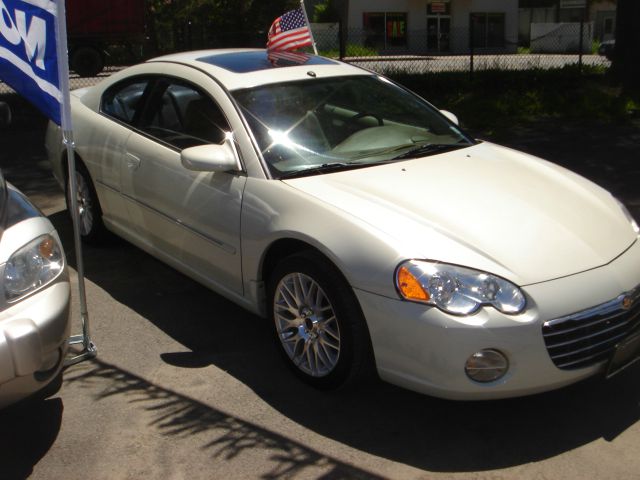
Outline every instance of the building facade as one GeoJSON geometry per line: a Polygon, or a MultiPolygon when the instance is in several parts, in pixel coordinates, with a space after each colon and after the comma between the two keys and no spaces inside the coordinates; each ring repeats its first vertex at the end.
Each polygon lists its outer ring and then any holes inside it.
{"type": "Polygon", "coordinates": [[[513,52],[517,50],[518,30],[518,0],[351,0],[349,7],[349,41],[369,47],[383,54],[446,54],[467,53],[472,48],[479,53],[486,52],[513,52]]]}
{"type": "Polygon", "coordinates": [[[561,0],[522,0],[519,6],[519,37],[521,44],[528,44],[531,38],[531,25],[536,23],[577,24],[582,21],[591,25],[594,40],[603,41],[615,39],[616,16],[617,0],[586,0],[582,2],[575,2],[575,4],[583,3],[587,7],[572,6],[561,0]]]}

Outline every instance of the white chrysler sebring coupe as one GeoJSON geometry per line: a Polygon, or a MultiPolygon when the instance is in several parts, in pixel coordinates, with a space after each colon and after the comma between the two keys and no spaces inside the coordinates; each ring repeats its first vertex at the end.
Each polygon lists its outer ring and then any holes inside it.
{"type": "MultiPolygon", "coordinates": [[[[640,247],[638,227],[623,205],[601,188],[579,176],[541,159],[469,137],[458,126],[454,114],[440,111],[421,98],[377,74],[325,58],[302,55],[272,55],[263,50],[220,50],[183,53],[158,58],[119,72],[94,87],[73,92],[72,104],[82,235],[87,242],[101,241],[108,229],[249,310],[270,319],[284,358],[300,377],[319,388],[334,388],[374,370],[386,381],[426,394],[453,399],[486,399],[524,395],[557,388],[597,374],[612,375],[634,362],[640,354],[640,247]]],[[[58,181],[67,186],[65,152],[58,127],[51,125],[47,134],[47,148],[58,181]]]]}

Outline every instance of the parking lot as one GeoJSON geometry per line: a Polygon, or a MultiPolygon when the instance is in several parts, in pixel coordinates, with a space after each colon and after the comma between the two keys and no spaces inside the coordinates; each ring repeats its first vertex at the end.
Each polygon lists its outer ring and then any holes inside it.
{"type": "MultiPolygon", "coordinates": [[[[124,241],[115,240],[111,245],[84,249],[88,302],[93,338],[98,348],[98,358],[68,368],[61,393],[44,403],[19,405],[0,412],[0,478],[61,479],[194,478],[453,479],[637,479],[640,468],[640,364],[609,380],[595,379],[554,392],[518,399],[487,402],[451,402],[427,397],[378,382],[361,389],[320,392],[301,384],[287,369],[270,340],[270,325],[157,261],[124,241]]],[[[500,141],[567,166],[611,190],[640,219],[640,121],[622,125],[541,123],[516,130],[500,141]]],[[[0,133],[0,164],[7,178],[26,193],[47,214],[61,234],[70,265],[75,265],[71,228],[61,191],[51,176],[42,146],[45,121],[21,104],[12,127],[0,133]]],[[[76,300],[73,329],[79,330],[76,300]]]]}

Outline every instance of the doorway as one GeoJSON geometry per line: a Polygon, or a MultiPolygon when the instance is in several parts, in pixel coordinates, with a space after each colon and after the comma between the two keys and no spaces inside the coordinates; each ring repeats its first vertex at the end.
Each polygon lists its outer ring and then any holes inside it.
{"type": "Polygon", "coordinates": [[[450,51],[451,15],[434,14],[436,15],[427,15],[427,50],[430,52],[438,52],[438,53],[450,51]]]}

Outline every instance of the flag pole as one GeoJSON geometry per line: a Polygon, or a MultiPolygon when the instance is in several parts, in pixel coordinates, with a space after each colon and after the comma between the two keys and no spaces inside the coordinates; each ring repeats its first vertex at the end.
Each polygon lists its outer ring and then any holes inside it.
{"type": "Polygon", "coordinates": [[[76,166],[70,104],[69,68],[68,63],[65,0],[57,0],[56,29],[56,45],[58,64],[58,71],[60,90],[62,98],[61,107],[61,126],[63,133],[63,141],[66,147],[68,163],[69,192],[72,222],[73,226],[80,308],[80,312],[82,327],[82,333],[78,335],[72,335],[67,342],[71,345],[82,344],[82,352],[65,360],[65,366],[69,366],[90,358],[94,358],[97,354],[97,348],[90,338],[89,319],[84,278],[84,268],[81,239],[77,192],[76,166]]]}
{"type": "Polygon", "coordinates": [[[301,7],[306,23],[308,27],[312,42],[313,49],[315,55],[318,55],[318,51],[316,45],[315,38],[314,38],[310,23],[307,15],[304,3],[304,0],[300,0],[300,3],[301,7]]]}

